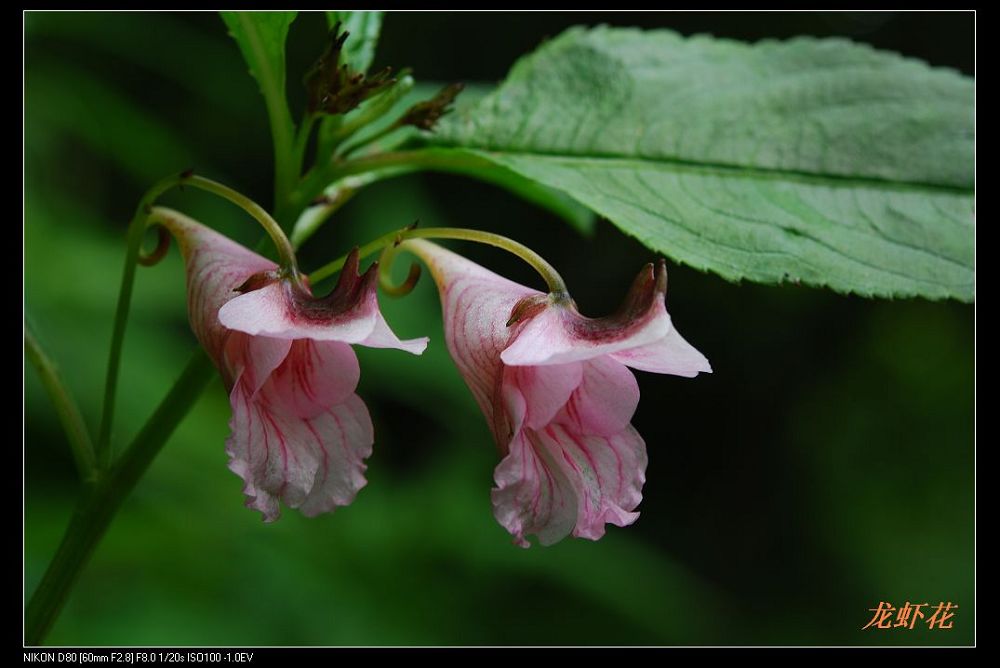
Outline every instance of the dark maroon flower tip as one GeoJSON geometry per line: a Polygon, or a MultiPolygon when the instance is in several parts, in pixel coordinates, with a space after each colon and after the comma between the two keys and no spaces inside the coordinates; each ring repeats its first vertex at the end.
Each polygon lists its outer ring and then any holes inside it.
{"type": "Polygon", "coordinates": [[[538,314],[547,307],[550,303],[549,295],[542,294],[526,296],[516,303],[512,310],[509,318],[506,323],[506,327],[510,327],[522,321],[527,320],[538,314]]]}
{"type": "Polygon", "coordinates": [[[279,270],[268,270],[253,274],[232,291],[243,294],[260,289],[281,279],[281,274],[279,270]]]}
{"type": "Polygon", "coordinates": [[[618,310],[610,317],[622,321],[630,321],[649,310],[657,301],[665,298],[667,279],[665,261],[661,258],[654,267],[653,263],[645,264],[637,275],[618,310]]]}
{"type": "Polygon", "coordinates": [[[308,284],[286,280],[285,287],[288,298],[289,317],[311,321],[324,321],[346,313],[373,306],[376,295],[378,275],[377,270],[378,262],[373,263],[363,274],[359,273],[359,250],[356,246],[350,252],[340,273],[336,286],[327,296],[318,298],[314,296],[308,284]]]}

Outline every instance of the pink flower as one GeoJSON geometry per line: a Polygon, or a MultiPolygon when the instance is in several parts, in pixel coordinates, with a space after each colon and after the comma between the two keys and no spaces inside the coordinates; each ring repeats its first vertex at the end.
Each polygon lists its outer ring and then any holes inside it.
{"type": "Polygon", "coordinates": [[[217,366],[229,391],[233,414],[226,446],[230,469],[243,478],[247,506],[259,510],[268,522],[279,517],[279,500],[310,517],[349,504],[366,481],[364,460],[372,453],[373,427],[366,407],[355,391],[361,372],[351,344],[400,349],[419,355],[426,346],[427,338],[401,341],[392,333],[379,311],[376,296],[376,266],[359,276],[357,252],[351,254],[333,292],[326,298],[314,298],[308,287],[280,276],[277,265],[214,231],[174,212],[163,221],[180,244],[187,270],[189,319],[195,334],[217,366]]]}
{"type": "Polygon", "coordinates": [[[421,239],[405,243],[427,263],[438,285],[443,306],[446,344],[488,421],[503,458],[495,470],[492,497],[495,517],[523,548],[530,546],[525,536],[533,533],[544,546],[570,535],[597,540],[604,534],[606,522],[624,527],[636,520],[647,460],[644,441],[630,423],[640,397],[637,382],[627,367],[690,377],[712,371],[706,358],[680,336],[665,309],[666,274],[664,264],[646,266],[639,274],[617,314],[596,320],[581,316],[569,296],[546,295],[503,278],[451,252],[421,239]]]}

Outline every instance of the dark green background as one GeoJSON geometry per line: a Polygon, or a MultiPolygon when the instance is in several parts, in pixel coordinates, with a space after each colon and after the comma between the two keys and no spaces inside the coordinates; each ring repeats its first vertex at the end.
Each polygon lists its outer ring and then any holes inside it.
{"type": "MultiPolygon", "coordinates": [[[[484,422],[446,354],[435,289],[427,280],[406,300],[382,299],[387,317],[401,337],[430,334],[431,346],[421,359],[395,351],[361,349],[361,394],[372,412],[377,436],[366,487],[352,506],[311,521],[290,510],[273,526],[242,506],[241,481],[226,469],[227,399],[215,380],[126,504],[86,570],[48,641],[69,644],[969,644],[974,637],[974,311],[970,305],[921,301],[871,301],[805,288],[738,285],[670,263],[669,309],[682,334],[710,358],[716,373],[691,380],[639,373],[643,397],[633,423],[647,440],[650,461],[639,521],[598,541],[567,540],[551,548],[516,549],[492,517],[489,495],[497,454],[484,422]],[[881,600],[960,604],[951,631],[860,630],[881,600]]],[[[30,14],[26,16],[25,305],[80,401],[89,425],[96,426],[127,221],[141,192],[161,176],[192,166],[269,204],[272,158],[264,106],[238,52],[216,14],[30,14]]],[[[748,39],[798,35],[846,35],[973,74],[973,14],[389,14],[375,65],[412,66],[421,81],[497,81],[516,58],[573,23],[655,26],[748,39]]],[[[376,185],[355,198],[303,251],[309,269],[359,243],[419,218],[423,225],[457,225],[498,231],[530,244],[560,268],[586,314],[610,312],[650,252],[602,220],[591,238],[504,192],[456,176],[410,176],[376,185]]],[[[182,264],[174,250],[166,262],[140,272],[126,347],[115,444],[126,443],[172,382],[195,342],[186,322],[182,264]]],[[[25,588],[30,594],[58,543],[78,488],[62,432],[31,368],[25,385],[25,588]]],[[[289,42],[289,91],[295,115],[304,101],[299,78],[321,48],[325,27],[320,15],[303,15],[292,27],[289,42]]],[[[250,244],[259,232],[230,206],[197,192],[170,195],[166,202],[250,244]]],[[[525,283],[537,281],[515,261],[489,249],[464,248],[470,257],[525,283]]]]}

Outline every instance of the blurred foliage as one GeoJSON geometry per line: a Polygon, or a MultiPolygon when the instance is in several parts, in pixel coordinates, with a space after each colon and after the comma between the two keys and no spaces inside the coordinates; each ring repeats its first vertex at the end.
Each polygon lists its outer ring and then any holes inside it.
{"type": "MultiPolygon", "coordinates": [[[[496,449],[443,344],[436,292],[427,280],[405,300],[382,299],[387,317],[402,338],[430,333],[433,342],[421,359],[395,351],[359,349],[363,372],[359,391],[372,412],[378,437],[365,488],[352,506],[311,521],[290,510],[272,526],[242,507],[239,479],[225,467],[228,404],[220,383],[212,384],[122,509],[47,640],[59,644],[965,644],[974,640],[974,307],[923,301],[867,301],[804,288],[737,285],[681,267],[670,267],[669,308],[679,328],[713,363],[715,374],[693,380],[641,374],[642,400],[634,423],[647,440],[650,460],[640,521],[599,541],[568,540],[551,548],[516,549],[492,517],[489,496],[496,449]],[[951,631],[860,630],[880,600],[960,604],[951,631]]],[[[258,93],[220,19],[212,14],[28,14],[26,18],[25,306],[50,354],[57,360],[92,429],[96,424],[127,221],[138,196],[156,178],[191,166],[269,203],[273,175],[266,116],[258,93]]],[[[515,57],[571,23],[639,24],[737,37],[844,34],[968,71],[972,67],[972,15],[513,15],[389,14],[373,67],[412,65],[422,81],[495,80],[515,57]]],[[[649,252],[600,221],[591,239],[581,236],[551,215],[494,188],[454,176],[412,175],[374,185],[354,199],[303,250],[303,266],[310,269],[359,242],[419,218],[424,225],[453,224],[501,231],[532,245],[563,271],[585,313],[611,310],[649,252]]],[[[165,263],[140,271],[126,345],[115,444],[120,448],[138,428],[178,373],[194,341],[186,322],[182,264],[174,250],[165,263]]],[[[54,551],[78,490],[68,449],[37,378],[27,369],[25,393],[25,587],[30,594],[54,551]]],[[[288,90],[293,117],[303,108],[301,76],[322,46],[326,25],[322,15],[304,15],[290,28],[288,90]]],[[[173,193],[165,201],[249,245],[259,234],[236,210],[201,193],[173,193]]],[[[518,262],[491,249],[462,247],[471,258],[525,283],[537,282],[518,262]]]]}

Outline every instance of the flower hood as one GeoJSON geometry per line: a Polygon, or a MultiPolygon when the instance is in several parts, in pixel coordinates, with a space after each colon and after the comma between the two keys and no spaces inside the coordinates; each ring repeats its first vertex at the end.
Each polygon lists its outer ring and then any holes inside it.
{"type": "Polygon", "coordinates": [[[355,391],[361,372],[351,344],[398,348],[418,355],[426,346],[427,338],[401,341],[389,328],[377,307],[375,265],[359,276],[357,252],[351,254],[334,291],[327,298],[314,298],[308,285],[281,277],[276,264],[181,214],[170,212],[163,223],[178,241],[186,263],[189,319],[194,333],[217,366],[228,389],[233,413],[226,447],[230,468],[243,479],[247,505],[260,511],[268,522],[279,517],[279,500],[310,517],[349,504],[364,484],[365,459],[372,453],[373,427],[366,407],[355,391]]]}
{"type": "Polygon", "coordinates": [[[528,546],[526,535],[536,534],[542,544],[552,544],[569,534],[594,540],[603,536],[607,522],[623,527],[635,521],[647,464],[645,444],[630,422],[639,401],[639,386],[627,367],[691,377],[711,370],[706,358],[680,336],[665,309],[666,272],[663,263],[642,269],[617,314],[597,320],[581,316],[569,296],[548,295],[510,281],[428,241],[412,240],[405,244],[429,265],[442,297],[446,343],[452,356],[489,423],[502,458],[495,471],[492,498],[496,519],[512,534],[517,545],[528,546]]]}

